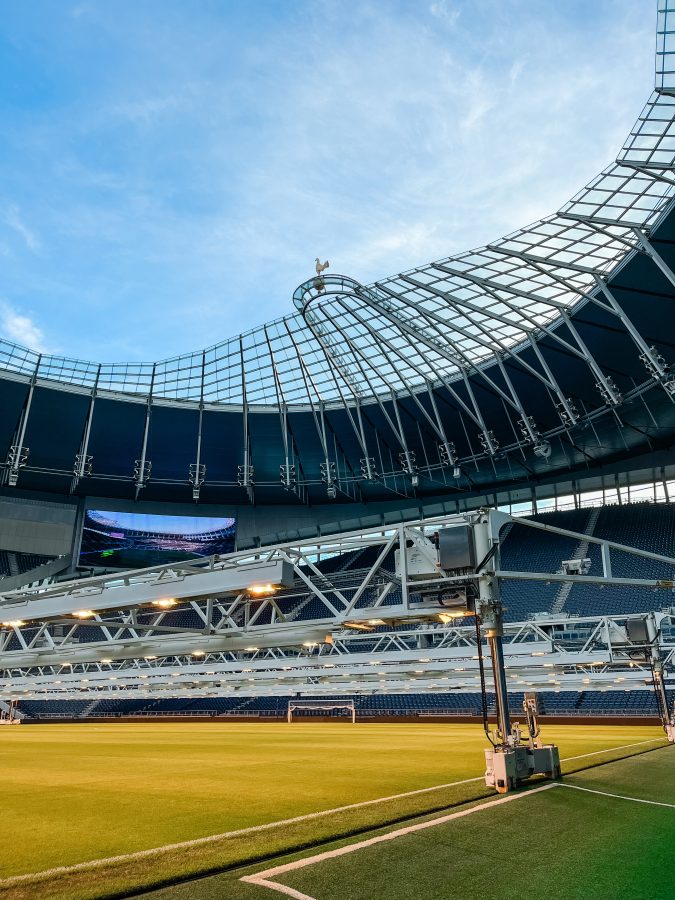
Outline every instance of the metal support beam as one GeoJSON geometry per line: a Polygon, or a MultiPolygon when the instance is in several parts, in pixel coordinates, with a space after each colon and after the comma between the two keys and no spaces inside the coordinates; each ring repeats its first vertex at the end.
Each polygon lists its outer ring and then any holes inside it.
{"type": "Polygon", "coordinates": [[[135,499],[138,499],[140,492],[148,483],[150,476],[152,464],[147,458],[147,448],[152,411],[152,405],[153,393],[156,371],[156,364],[153,364],[150,386],[146,403],[146,411],[143,435],[140,458],[135,461],[134,472],[135,494],[135,499]]]}
{"type": "Polygon", "coordinates": [[[8,454],[4,476],[5,484],[11,487],[17,486],[20,470],[26,465],[30,449],[24,446],[26,430],[42,357],[41,353],[37,358],[35,368],[32,374],[27,395],[21,413],[15,434],[15,439],[8,454]]]}
{"type": "Polygon", "coordinates": [[[85,477],[91,474],[92,468],[92,458],[88,453],[89,441],[93,419],[98,386],[101,370],[101,366],[99,363],[91,393],[88,411],[79,452],[76,457],[74,466],[70,492],[72,493],[76,490],[80,480],[85,477]]]}
{"type": "Polygon", "coordinates": [[[631,229],[637,240],[639,245],[642,250],[656,265],[666,277],[672,286],[675,287],[675,274],[668,264],[654,247],[642,229],[635,227],[631,229]]]}

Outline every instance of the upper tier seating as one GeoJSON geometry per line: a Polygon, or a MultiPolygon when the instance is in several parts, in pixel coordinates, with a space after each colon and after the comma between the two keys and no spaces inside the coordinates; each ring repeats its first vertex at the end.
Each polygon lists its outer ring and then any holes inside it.
{"type": "MultiPolygon", "coordinates": [[[[639,504],[602,507],[593,536],[669,556],[675,556],[675,504],[639,504]]],[[[604,588],[589,584],[573,586],[564,608],[572,615],[612,615],[643,612],[675,604],[675,596],[672,592],[627,586],[604,588]]],[[[675,570],[665,563],[637,557],[618,551],[611,551],[612,572],[615,577],[631,577],[672,580],[675,576],[675,570]]],[[[591,574],[602,574],[600,547],[591,544],[587,555],[592,561],[591,574]]]]}
{"type": "MultiPolygon", "coordinates": [[[[578,544],[576,539],[543,532],[515,523],[510,527],[502,544],[501,563],[504,570],[556,573],[560,570],[562,561],[572,557],[578,544]]],[[[506,619],[512,621],[523,621],[538,612],[549,612],[561,586],[556,583],[533,582],[509,580],[502,583],[502,594],[506,608],[506,619]]],[[[531,517],[536,521],[577,532],[585,532],[590,514],[590,510],[574,510],[567,512],[553,512],[531,517]]]]}

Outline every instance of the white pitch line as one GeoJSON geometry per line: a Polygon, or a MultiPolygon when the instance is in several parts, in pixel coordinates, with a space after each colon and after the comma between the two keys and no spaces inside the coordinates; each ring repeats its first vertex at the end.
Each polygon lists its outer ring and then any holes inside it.
{"type": "Polygon", "coordinates": [[[612,747],[588,753],[570,757],[566,757],[561,761],[570,761],[597,755],[614,751],[656,742],[661,742],[665,740],[665,738],[655,738],[626,745],[622,745],[617,747],[612,747]]]}
{"type": "MultiPolygon", "coordinates": [[[[249,880],[249,883],[255,884],[256,886],[265,887],[282,894],[295,898],[295,900],[315,900],[317,899],[312,897],[280,883],[261,878],[256,880],[249,880]]],[[[244,881],[247,879],[242,879],[240,880],[244,881]]]]}
{"type": "Polygon", "coordinates": [[[391,832],[308,857],[267,869],[261,872],[242,877],[240,881],[266,887],[299,900],[314,900],[316,899],[271,879],[278,876],[311,865],[348,854],[369,847],[396,839],[403,836],[447,823],[493,807],[525,798],[537,793],[556,787],[558,783],[552,782],[525,792],[513,794],[464,810],[452,813],[434,819],[400,828],[391,832]]]}
{"type": "MultiPolygon", "coordinates": [[[[92,870],[113,864],[148,858],[168,851],[193,848],[229,838],[245,836],[334,814],[444,789],[483,780],[483,776],[476,777],[396,794],[310,813],[286,819],[174,843],[124,854],[92,860],[67,866],[60,866],[32,873],[10,876],[0,880],[0,887],[8,886],[34,880],[92,870]]],[[[662,740],[658,738],[619,746],[563,759],[563,762],[637,746],[662,740]]]]}
{"type": "Polygon", "coordinates": [[[675,809],[675,804],[661,802],[633,797],[606,792],[561,782],[558,786],[593,794],[611,798],[625,800],[645,804],[675,809]]]}
{"type": "Polygon", "coordinates": [[[193,839],[120,855],[88,861],[67,866],[56,867],[34,873],[28,873],[0,879],[0,887],[31,880],[89,870],[112,864],[150,857],[167,851],[192,848],[230,838],[245,836],[342,812],[409,797],[430,792],[483,780],[483,776],[471,778],[354,803],[335,808],[318,811],[286,819],[193,839]]]}

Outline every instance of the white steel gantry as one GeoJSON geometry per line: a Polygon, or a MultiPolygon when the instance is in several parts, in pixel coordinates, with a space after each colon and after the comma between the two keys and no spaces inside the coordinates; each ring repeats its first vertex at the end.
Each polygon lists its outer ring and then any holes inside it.
{"type": "MultiPolygon", "coordinates": [[[[479,689],[479,634],[469,608],[486,580],[495,585],[495,598],[506,583],[565,583],[593,585],[602,599],[628,587],[653,590],[648,603],[661,611],[649,613],[667,683],[674,652],[672,592],[675,587],[675,559],[496,511],[486,510],[396,526],[388,531],[373,529],[321,538],[309,544],[287,543],[258,550],[79,580],[0,595],[0,696],[7,697],[223,696],[232,690],[249,694],[323,694],[389,691],[475,691],[479,689]],[[542,533],[598,545],[604,571],[586,575],[564,572],[563,558],[555,571],[515,571],[502,566],[500,550],[506,528],[516,526],[542,533]],[[482,532],[487,552],[472,567],[444,568],[436,535],[468,529],[482,532]],[[663,566],[672,578],[614,577],[612,559],[626,556],[663,566]]],[[[577,616],[541,612],[527,621],[504,623],[503,651],[510,690],[545,689],[643,688],[652,677],[648,663],[631,658],[626,622],[645,619],[644,613],[577,616]]]]}

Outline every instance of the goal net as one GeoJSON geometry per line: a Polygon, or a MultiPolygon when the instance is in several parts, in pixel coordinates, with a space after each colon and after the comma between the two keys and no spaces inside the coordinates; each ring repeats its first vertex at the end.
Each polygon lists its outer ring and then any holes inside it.
{"type": "Polygon", "coordinates": [[[306,700],[292,700],[288,702],[287,720],[290,724],[294,717],[294,713],[300,711],[323,712],[336,710],[345,712],[351,719],[352,724],[356,722],[356,713],[354,700],[306,700]]]}

